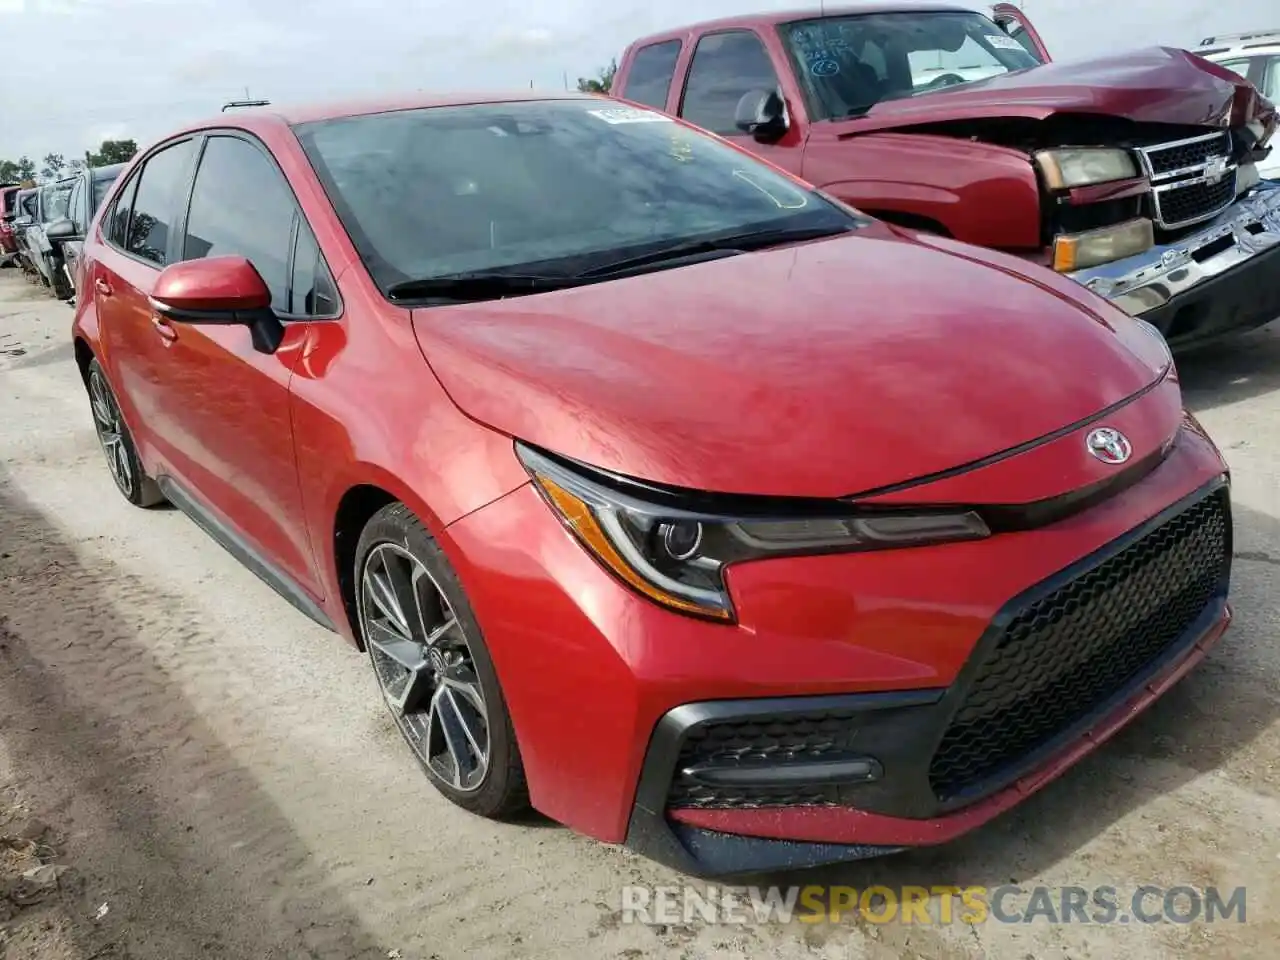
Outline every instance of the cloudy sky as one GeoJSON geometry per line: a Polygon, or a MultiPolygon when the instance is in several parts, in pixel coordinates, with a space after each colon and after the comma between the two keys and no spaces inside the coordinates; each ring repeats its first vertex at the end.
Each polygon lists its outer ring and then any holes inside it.
{"type": "MultiPolygon", "coordinates": [[[[421,89],[534,87],[555,90],[606,63],[636,36],[687,22],[755,10],[805,6],[808,0],[651,0],[615,3],[580,0],[434,0],[0,0],[0,86],[0,157],[41,157],[51,150],[74,156],[110,137],[129,136],[145,143],[179,124],[217,112],[223,102],[246,95],[283,102],[421,89]]],[[[1057,59],[1152,43],[1188,46],[1213,33],[1280,26],[1273,0],[1021,0],[1057,59]]]]}

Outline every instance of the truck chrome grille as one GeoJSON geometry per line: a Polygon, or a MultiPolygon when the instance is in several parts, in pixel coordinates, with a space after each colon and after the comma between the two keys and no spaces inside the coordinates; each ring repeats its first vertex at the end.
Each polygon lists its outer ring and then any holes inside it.
{"type": "Polygon", "coordinates": [[[1137,151],[1145,174],[1152,182],[1155,223],[1163,229],[1178,229],[1210,219],[1230,205],[1236,197],[1236,165],[1231,160],[1232,141],[1229,132],[1223,131],[1202,136],[1143,147],[1137,151]]]}

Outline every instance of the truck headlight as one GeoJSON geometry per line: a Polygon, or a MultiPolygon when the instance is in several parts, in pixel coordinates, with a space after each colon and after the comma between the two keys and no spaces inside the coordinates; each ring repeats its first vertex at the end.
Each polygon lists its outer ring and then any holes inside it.
{"type": "Polygon", "coordinates": [[[985,538],[991,531],[979,514],[961,507],[873,510],[834,500],[781,511],[770,498],[733,497],[731,509],[722,512],[713,505],[720,498],[691,491],[647,490],[637,483],[635,491],[619,489],[619,480],[548,456],[518,442],[515,450],[545,501],[579,542],[608,571],[638,593],[671,610],[728,623],[736,620],[723,573],[731,563],[762,558],[911,547],[985,538]]]}
{"type": "Polygon", "coordinates": [[[1065,273],[1114,261],[1146,251],[1154,245],[1154,231],[1151,219],[1139,218],[1115,225],[1074,234],[1065,234],[1055,237],[1053,249],[1053,267],[1056,271],[1065,273]]]}
{"type": "Polygon", "coordinates": [[[1139,170],[1132,156],[1126,150],[1105,148],[1063,148],[1040,151],[1033,156],[1050,190],[1059,190],[1132,178],[1139,176],[1139,170]]]}

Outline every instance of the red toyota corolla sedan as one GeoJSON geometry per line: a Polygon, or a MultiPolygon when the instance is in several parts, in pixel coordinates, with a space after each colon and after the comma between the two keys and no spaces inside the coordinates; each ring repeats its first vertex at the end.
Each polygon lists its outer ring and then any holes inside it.
{"type": "Polygon", "coordinates": [[[803,866],[947,841],[1012,806],[1096,747],[1196,663],[1227,628],[1231,533],[1228,468],[1182,404],[1175,368],[1160,336],[1070,281],[1009,256],[897,230],[835,202],[724,142],[650,110],[589,96],[531,96],[226,114],[157,142],[121,174],[86,238],[86,288],[74,324],[75,349],[108,465],[120,492],[139,507],[170,500],[302,611],[368,650],[375,679],[409,745],[440,792],[469,811],[497,818],[531,806],[581,832],[703,875],[803,866]]]}

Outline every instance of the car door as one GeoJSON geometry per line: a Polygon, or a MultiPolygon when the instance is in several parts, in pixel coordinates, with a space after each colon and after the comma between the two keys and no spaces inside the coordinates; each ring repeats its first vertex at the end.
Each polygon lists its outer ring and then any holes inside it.
{"type": "Polygon", "coordinates": [[[203,144],[175,255],[184,260],[235,255],[250,260],[272,293],[272,307],[286,324],[285,340],[273,355],[255,351],[247,327],[173,323],[158,331],[164,357],[159,366],[161,403],[152,425],[176,480],[258,555],[318,598],[322,596],[304,518],[290,418],[289,382],[306,337],[305,306],[295,311],[291,301],[295,246],[310,252],[313,273],[317,251],[287,180],[265,147],[247,135],[212,132],[203,144]]]}
{"type": "Polygon", "coordinates": [[[1005,33],[1031,54],[1044,63],[1049,63],[1052,59],[1040,35],[1023,10],[1011,3],[997,3],[992,9],[992,17],[1005,33]]]}
{"type": "Polygon", "coordinates": [[[158,329],[158,319],[148,301],[160,271],[174,259],[176,244],[172,229],[189,190],[198,139],[187,137],[160,146],[136,167],[104,218],[102,246],[84,283],[91,285],[108,373],[146,469],[154,477],[169,471],[171,454],[162,425],[165,412],[165,380],[168,346],[158,329]]]}
{"type": "Polygon", "coordinates": [[[780,70],[760,34],[744,27],[703,34],[697,39],[684,80],[676,113],[689,122],[731,140],[776,165],[798,175],[803,163],[803,121],[795,116],[803,107],[798,96],[789,96],[780,78],[780,70]],[[737,105],[742,96],[752,91],[777,89],[782,93],[792,119],[789,130],[777,141],[762,142],[738,129],[736,122],[737,105]]]}

